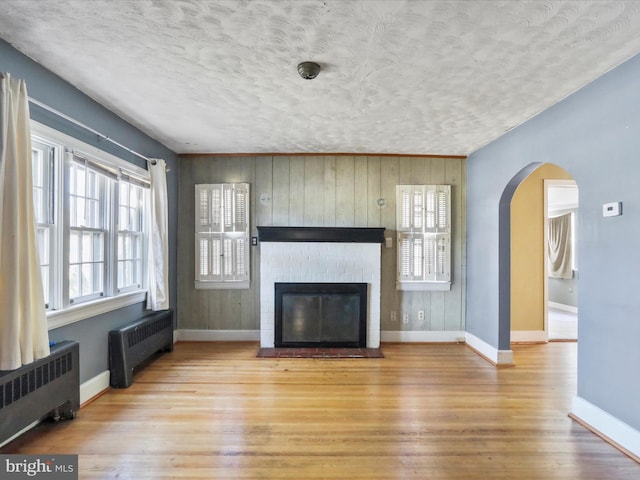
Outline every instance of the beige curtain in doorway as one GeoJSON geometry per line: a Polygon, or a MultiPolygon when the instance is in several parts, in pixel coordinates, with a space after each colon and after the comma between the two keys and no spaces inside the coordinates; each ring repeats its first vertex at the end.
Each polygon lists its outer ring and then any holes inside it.
{"type": "Polygon", "coordinates": [[[572,277],[572,259],[571,230],[571,213],[548,219],[548,265],[549,263],[548,274],[550,278],[557,278],[568,279],[572,277]]]}
{"type": "Polygon", "coordinates": [[[28,96],[24,80],[13,78],[8,73],[0,74],[0,312],[0,370],[12,370],[49,354],[48,332],[38,250],[33,200],[32,157],[28,96]]]}

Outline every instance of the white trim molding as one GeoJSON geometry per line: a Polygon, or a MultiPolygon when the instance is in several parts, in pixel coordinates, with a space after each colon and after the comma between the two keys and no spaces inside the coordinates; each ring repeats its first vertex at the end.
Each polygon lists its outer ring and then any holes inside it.
{"type": "Polygon", "coordinates": [[[548,333],[542,330],[526,331],[516,331],[512,330],[510,339],[511,343],[548,343],[548,333]]]}
{"type": "Polygon", "coordinates": [[[64,310],[52,311],[47,312],[47,322],[49,331],[69,324],[89,318],[121,308],[145,301],[147,294],[147,290],[140,290],[84,303],[66,308],[64,310]]]}
{"type": "Polygon", "coordinates": [[[406,343],[465,343],[465,331],[381,331],[381,342],[406,343]]]}
{"type": "Polygon", "coordinates": [[[419,281],[421,282],[413,281],[400,281],[396,283],[396,290],[401,291],[451,291],[451,282],[435,282],[419,281]]]}
{"type": "Polygon", "coordinates": [[[578,312],[578,308],[574,306],[558,303],[549,301],[548,303],[548,307],[551,308],[559,310],[577,314],[578,312]]]}
{"type": "MultiPolygon", "coordinates": [[[[465,331],[381,331],[381,341],[395,343],[465,343],[465,331]]],[[[180,341],[200,341],[204,342],[225,341],[259,341],[260,337],[260,330],[201,330],[179,329],[174,331],[174,343],[180,341]]]]}
{"type": "Polygon", "coordinates": [[[194,281],[194,285],[195,289],[202,290],[220,290],[243,289],[250,289],[250,281],[246,281],[242,281],[232,282],[233,281],[223,282],[199,281],[194,281]]]}
{"type": "Polygon", "coordinates": [[[84,382],[80,386],[80,404],[81,406],[110,388],[110,371],[106,370],[84,382]]]}
{"type": "Polygon", "coordinates": [[[466,344],[480,355],[496,366],[513,366],[513,350],[499,350],[469,332],[466,332],[466,344]]]}
{"type": "Polygon", "coordinates": [[[604,439],[631,456],[638,462],[640,458],[640,431],[639,431],[603,410],[578,396],[574,396],[570,417],[604,439]]]}
{"type": "Polygon", "coordinates": [[[260,341],[260,330],[179,330],[181,329],[175,331],[175,338],[179,341],[200,341],[204,342],[227,341],[260,341]]]}

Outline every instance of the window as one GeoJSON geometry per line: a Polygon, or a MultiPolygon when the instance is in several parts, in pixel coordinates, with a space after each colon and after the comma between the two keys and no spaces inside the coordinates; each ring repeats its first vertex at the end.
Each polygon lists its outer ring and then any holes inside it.
{"type": "Polygon", "coordinates": [[[147,171],[54,130],[32,122],[33,193],[39,253],[49,327],[53,328],[144,300],[146,294],[143,275],[146,259],[146,213],[148,209],[149,183],[147,171]]]}
{"type": "Polygon", "coordinates": [[[66,294],[69,304],[105,297],[107,280],[107,254],[108,236],[110,227],[108,206],[109,194],[112,190],[111,179],[107,173],[91,165],[88,160],[72,153],[67,168],[68,192],[66,196],[69,227],[68,232],[68,290],[66,294]]]}
{"type": "Polygon", "coordinates": [[[144,228],[143,229],[145,190],[146,186],[125,175],[121,175],[119,185],[119,205],[117,250],[118,254],[117,263],[117,286],[118,292],[128,291],[142,287],[143,280],[144,228]]]}
{"type": "Polygon", "coordinates": [[[195,195],[196,212],[195,219],[195,249],[196,253],[195,264],[195,288],[249,288],[249,269],[250,265],[249,250],[249,183],[234,183],[232,184],[196,184],[195,195]]]}
{"type": "Polygon", "coordinates": [[[34,212],[37,231],[37,239],[46,308],[49,309],[52,301],[50,291],[55,279],[54,275],[55,267],[53,263],[56,249],[55,226],[55,205],[54,201],[55,183],[54,171],[55,161],[55,150],[52,146],[33,140],[32,145],[34,212]]]}
{"type": "Polygon", "coordinates": [[[398,251],[397,290],[449,290],[451,285],[450,272],[451,255],[450,250],[451,235],[450,220],[450,185],[396,185],[398,251]]]}

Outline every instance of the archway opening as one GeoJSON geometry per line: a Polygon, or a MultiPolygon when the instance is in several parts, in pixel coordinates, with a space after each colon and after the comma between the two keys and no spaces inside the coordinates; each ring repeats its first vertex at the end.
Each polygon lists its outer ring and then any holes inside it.
{"type": "Polygon", "coordinates": [[[542,163],[532,163],[516,174],[506,186],[500,201],[499,226],[499,349],[510,349],[511,342],[539,343],[548,341],[549,326],[548,321],[548,278],[549,274],[547,253],[548,223],[547,197],[545,183],[551,181],[571,182],[573,179],[570,173],[555,165],[542,163]]]}

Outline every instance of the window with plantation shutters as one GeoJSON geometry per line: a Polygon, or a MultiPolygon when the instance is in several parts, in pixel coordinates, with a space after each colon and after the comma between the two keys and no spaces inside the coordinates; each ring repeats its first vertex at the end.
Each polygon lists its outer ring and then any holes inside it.
{"type": "Polygon", "coordinates": [[[249,288],[249,267],[249,183],[244,183],[223,184],[197,184],[195,192],[196,209],[195,234],[196,250],[195,267],[196,276],[195,281],[196,288],[206,289],[225,288],[249,288]]]}
{"type": "Polygon", "coordinates": [[[397,221],[397,241],[398,255],[397,290],[449,290],[451,285],[450,268],[451,259],[450,246],[451,239],[450,210],[451,187],[447,185],[396,185],[397,221]]]}

